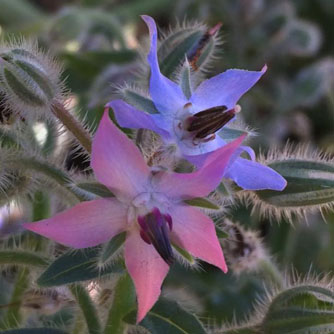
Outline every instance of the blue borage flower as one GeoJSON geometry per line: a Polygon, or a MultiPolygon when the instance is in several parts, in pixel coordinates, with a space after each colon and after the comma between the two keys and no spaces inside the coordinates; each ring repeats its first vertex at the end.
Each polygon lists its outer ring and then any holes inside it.
{"type": "MultiPolygon", "coordinates": [[[[182,156],[198,167],[202,166],[207,158],[212,152],[227,144],[220,136],[223,126],[234,118],[240,107],[236,104],[240,97],[250,89],[261,77],[266,71],[266,66],[260,71],[252,71],[232,69],[226,71],[202,82],[187,99],[180,86],[161,74],[157,55],[157,28],[154,19],[143,14],[142,18],[146,23],[150,33],[151,46],[147,58],[151,70],[149,88],[150,94],[158,113],[154,114],[148,114],[135,108],[121,100],[113,100],[105,106],[112,109],[119,124],[123,127],[139,129],[140,128],[149,129],[158,133],[166,143],[176,143],[182,156]]],[[[229,178],[244,189],[251,190],[269,189],[282,190],[286,185],[285,179],[271,168],[255,162],[255,154],[249,146],[241,148],[250,154],[251,160],[240,158],[236,159],[227,169],[222,177],[229,178]]]]}

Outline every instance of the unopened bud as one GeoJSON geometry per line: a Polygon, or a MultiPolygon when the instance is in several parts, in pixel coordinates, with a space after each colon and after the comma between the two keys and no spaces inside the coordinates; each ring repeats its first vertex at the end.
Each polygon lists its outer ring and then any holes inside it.
{"type": "Polygon", "coordinates": [[[253,231],[247,231],[240,225],[227,222],[227,226],[229,237],[224,244],[224,249],[227,257],[230,263],[230,267],[234,273],[239,274],[243,272],[254,271],[258,270],[259,266],[262,262],[267,257],[266,252],[259,237],[257,233],[253,231]]]}
{"type": "Polygon", "coordinates": [[[4,105],[15,112],[28,117],[33,113],[43,110],[49,110],[55,99],[61,94],[61,90],[59,78],[60,71],[54,63],[44,55],[37,51],[27,45],[0,48],[0,92],[5,101],[4,105]]]}

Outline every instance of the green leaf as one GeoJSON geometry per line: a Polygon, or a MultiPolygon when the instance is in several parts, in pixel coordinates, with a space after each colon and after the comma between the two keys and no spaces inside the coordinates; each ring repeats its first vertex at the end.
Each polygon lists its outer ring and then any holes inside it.
{"type": "Polygon", "coordinates": [[[51,328],[24,328],[20,329],[12,329],[4,331],[1,331],[0,334],[68,334],[68,332],[63,331],[63,330],[51,328]]]}
{"type": "Polygon", "coordinates": [[[108,262],[122,245],[124,244],[126,237],[126,232],[123,232],[113,237],[108,243],[104,244],[101,250],[99,257],[99,261],[100,265],[102,265],[108,262]]]}
{"type": "Polygon", "coordinates": [[[332,163],[321,161],[296,160],[292,159],[283,161],[273,162],[268,165],[282,175],[286,179],[288,183],[285,189],[280,192],[265,190],[256,192],[259,198],[266,203],[282,208],[289,207],[301,208],[309,206],[314,206],[331,203],[334,201],[334,166],[332,163]]]}
{"type": "Polygon", "coordinates": [[[120,262],[114,263],[104,268],[98,268],[97,259],[100,251],[100,247],[95,247],[93,248],[89,248],[77,251],[69,251],[54,261],[38,279],[37,282],[40,286],[44,287],[57,286],[70,283],[84,281],[98,278],[108,274],[121,273],[124,267],[120,262]]]}
{"type": "Polygon", "coordinates": [[[209,200],[205,198],[195,198],[188,200],[184,200],[185,203],[189,205],[204,208],[216,210],[219,210],[220,208],[220,207],[213,203],[209,200]]]}
{"type": "Polygon", "coordinates": [[[308,284],[310,285],[306,285],[296,286],[285,290],[280,293],[272,300],[262,324],[265,333],[274,334],[287,333],[285,334],[307,333],[315,334],[326,333],[331,333],[334,328],[334,312],[333,308],[334,302],[334,293],[328,288],[308,284]]]}
{"type": "Polygon", "coordinates": [[[101,334],[102,330],[99,318],[97,312],[96,308],[88,292],[85,288],[80,285],[70,285],[70,289],[77,302],[79,305],[85,319],[89,334],[101,334]]]}
{"type": "Polygon", "coordinates": [[[114,289],[114,294],[112,303],[111,307],[109,311],[108,317],[105,328],[104,334],[114,333],[112,334],[121,334],[125,333],[125,327],[126,325],[123,321],[123,317],[131,311],[135,307],[136,297],[135,290],[130,276],[126,272],[118,281],[114,289]]]}
{"type": "Polygon", "coordinates": [[[0,265],[3,264],[20,265],[24,266],[41,267],[45,267],[49,264],[49,260],[48,259],[37,254],[26,251],[19,251],[15,250],[11,251],[10,250],[6,251],[0,251],[0,265]]]}
{"type": "MultiPolygon", "coordinates": [[[[161,297],[159,300],[139,325],[144,327],[152,333],[184,334],[207,334],[203,326],[195,316],[183,309],[179,304],[174,301],[170,301],[161,297]]],[[[133,311],[123,319],[130,324],[136,324],[136,311],[133,311]]]]}

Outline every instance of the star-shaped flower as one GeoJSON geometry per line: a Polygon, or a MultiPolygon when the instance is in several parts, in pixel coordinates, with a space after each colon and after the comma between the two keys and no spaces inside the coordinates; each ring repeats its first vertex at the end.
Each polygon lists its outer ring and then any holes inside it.
{"type": "MultiPolygon", "coordinates": [[[[266,66],[260,71],[252,71],[232,69],[202,82],[192,94],[185,94],[179,85],[162,75],[160,71],[157,54],[157,26],[151,17],[145,15],[141,16],[149,28],[151,43],[151,47],[147,58],[151,69],[149,89],[151,97],[158,112],[154,114],[149,114],[139,110],[121,100],[110,101],[106,106],[113,109],[118,122],[122,127],[150,129],[158,133],[166,143],[176,143],[182,156],[197,166],[201,166],[210,153],[227,144],[220,136],[223,126],[233,119],[240,107],[236,104],[240,97],[250,89],[261,77],[266,71],[266,66]]],[[[225,170],[224,177],[233,179],[240,187],[250,190],[268,189],[281,190],[287,185],[285,179],[272,169],[256,162],[253,150],[249,147],[242,148],[249,153],[252,160],[239,158],[225,170]]]]}
{"type": "Polygon", "coordinates": [[[192,255],[216,266],[226,273],[227,269],[222,250],[215,232],[214,222],[201,211],[184,203],[186,199],[206,196],[218,186],[221,176],[230,160],[236,158],[238,148],[244,137],[239,138],[214,152],[206,161],[205,165],[193,173],[176,173],[152,169],[147,166],[138,148],[110,121],[108,112],[105,112],[93,141],[91,165],[97,179],[111,190],[116,197],[99,199],[81,203],[51,218],[36,222],[23,224],[25,228],[35,232],[72,248],[82,248],[91,247],[106,242],[119,233],[126,231],[126,239],[124,249],[125,263],[135,285],[138,302],[138,310],[137,321],[141,321],[154,304],[159,296],[162,283],[174,258],[172,243],[186,250],[192,255]]]}

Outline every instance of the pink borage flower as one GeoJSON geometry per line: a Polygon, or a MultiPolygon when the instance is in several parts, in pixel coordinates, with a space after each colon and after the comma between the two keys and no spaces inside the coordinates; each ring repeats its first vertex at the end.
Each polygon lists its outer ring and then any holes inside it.
{"type": "Polygon", "coordinates": [[[37,222],[24,224],[25,228],[72,248],[82,248],[91,247],[106,242],[116,235],[124,231],[127,233],[124,249],[126,267],[135,285],[138,303],[137,321],[141,321],[159,297],[162,283],[174,258],[172,243],[184,249],[194,256],[216,266],[226,273],[227,269],[222,250],[216,235],[214,223],[200,210],[185,204],[183,200],[206,196],[219,185],[222,173],[231,159],[237,159],[237,150],[243,139],[243,136],[214,152],[200,169],[193,173],[176,173],[153,170],[147,166],[139,150],[110,120],[106,111],[93,140],[91,165],[98,180],[105,185],[115,194],[115,198],[106,198],[83,202],[53,217],[37,222]]]}

